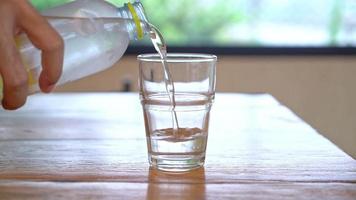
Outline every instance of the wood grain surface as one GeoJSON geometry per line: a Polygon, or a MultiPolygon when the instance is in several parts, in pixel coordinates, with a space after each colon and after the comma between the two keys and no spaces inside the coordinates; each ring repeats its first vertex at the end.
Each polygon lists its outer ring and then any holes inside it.
{"type": "Polygon", "coordinates": [[[217,94],[212,110],[206,161],[205,167],[188,173],[178,174],[171,174],[149,169],[142,113],[138,94],[102,93],[35,95],[30,97],[25,107],[17,111],[0,111],[0,199],[237,199],[241,198],[252,199],[356,199],[356,161],[320,135],[316,131],[269,95],[259,94],[252,95],[242,94],[217,94]]]}

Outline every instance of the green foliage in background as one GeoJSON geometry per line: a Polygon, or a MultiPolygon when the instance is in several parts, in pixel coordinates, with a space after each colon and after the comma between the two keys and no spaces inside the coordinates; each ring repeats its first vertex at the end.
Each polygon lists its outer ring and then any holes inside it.
{"type": "Polygon", "coordinates": [[[337,41],[337,37],[339,32],[341,28],[342,16],[342,12],[344,5],[344,1],[342,0],[337,0],[339,1],[334,1],[334,4],[332,9],[329,27],[330,45],[336,45],[337,41]]]}
{"type": "MultiPolygon", "coordinates": [[[[169,45],[178,46],[192,45],[199,46],[214,46],[218,45],[227,46],[245,45],[250,46],[256,46],[267,44],[280,44],[279,41],[286,41],[286,38],[295,45],[307,45],[309,44],[316,45],[307,40],[300,39],[304,37],[288,37],[288,31],[296,29],[303,31],[303,36],[320,34],[320,37],[329,36],[323,43],[317,43],[325,46],[329,45],[333,46],[337,46],[341,44],[343,40],[351,41],[352,44],[356,45],[356,31],[345,34],[345,30],[355,30],[351,27],[346,27],[344,20],[347,6],[344,6],[345,2],[351,2],[356,9],[356,3],[351,0],[317,0],[309,2],[308,0],[293,1],[275,0],[242,0],[238,1],[234,0],[140,0],[144,6],[148,20],[161,31],[169,45]],[[271,37],[271,35],[278,35],[278,37],[271,37]],[[275,27],[271,30],[269,27],[275,27]]],[[[42,10],[63,4],[74,0],[30,0],[38,10],[42,10]]],[[[119,7],[129,1],[133,2],[135,0],[106,0],[119,7]]],[[[355,9],[347,9],[351,18],[356,15],[355,9]]],[[[144,42],[149,43],[148,39],[144,42]]],[[[143,44],[140,40],[139,44],[143,44]]]]}
{"type": "MultiPolygon", "coordinates": [[[[226,27],[238,22],[243,19],[243,14],[238,8],[229,6],[236,0],[224,0],[224,2],[217,1],[197,0],[193,1],[189,0],[142,0],[148,19],[153,24],[160,30],[170,45],[195,45],[208,44],[215,45],[212,43],[226,40],[222,31],[226,27]]],[[[33,5],[39,10],[41,10],[60,5],[72,1],[70,0],[32,0],[33,5]]],[[[117,6],[121,6],[128,1],[120,0],[107,0],[117,6]]]]}
{"type": "Polygon", "coordinates": [[[43,10],[53,7],[61,5],[69,2],[73,0],[30,0],[30,1],[35,8],[40,11],[43,10]]]}
{"type": "Polygon", "coordinates": [[[230,25],[237,23],[244,18],[238,7],[231,7],[231,3],[236,0],[224,0],[224,2],[218,1],[197,0],[193,1],[187,0],[141,0],[145,8],[147,16],[151,23],[158,27],[168,42],[169,45],[199,45],[206,44],[213,45],[223,39],[224,34],[220,32],[230,25]]]}

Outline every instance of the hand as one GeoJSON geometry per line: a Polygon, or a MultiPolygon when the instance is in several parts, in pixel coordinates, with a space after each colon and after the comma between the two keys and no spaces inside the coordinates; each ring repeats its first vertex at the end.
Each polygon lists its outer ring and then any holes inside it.
{"type": "Polygon", "coordinates": [[[55,84],[59,80],[62,70],[64,50],[64,44],[62,39],[58,33],[52,28],[45,18],[42,17],[30,4],[27,0],[0,0],[0,71],[3,81],[3,97],[2,104],[5,109],[13,110],[18,108],[25,104],[28,92],[28,76],[21,60],[20,54],[16,47],[14,37],[24,32],[32,43],[36,47],[42,51],[42,71],[39,78],[39,85],[41,90],[46,93],[51,92],[54,88],[55,84]]]}

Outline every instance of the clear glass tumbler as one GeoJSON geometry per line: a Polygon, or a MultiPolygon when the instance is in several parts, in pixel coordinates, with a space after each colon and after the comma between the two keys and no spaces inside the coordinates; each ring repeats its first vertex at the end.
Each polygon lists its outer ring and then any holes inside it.
{"type": "Polygon", "coordinates": [[[215,87],[216,65],[217,57],[213,55],[199,54],[180,54],[168,54],[167,58],[168,68],[174,84],[175,93],[174,94],[175,106],[172,105],[172,99],[167,93],[163,66],[162,61],[158,54],[144,54],[138,56],[139,64],[139,74],[140,96],[143,109],[147,141],[149,163],[153,167],[161,170],[177,172],[182,171],[186,171],[200,167],[204,165],[208,134],[209,120],[210,110],[214,99],[215,91],[215,87]]]}

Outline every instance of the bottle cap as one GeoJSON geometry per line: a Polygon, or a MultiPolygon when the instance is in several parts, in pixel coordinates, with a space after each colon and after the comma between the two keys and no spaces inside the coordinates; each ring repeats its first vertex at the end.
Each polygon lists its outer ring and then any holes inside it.
{"type": "Polygon", "coordinates": [[[128,8],[132,16],[134,22],[136,26],[136,28],[138,39],[142,39],[143,37],[143,30],[140,24],[140,21],[138,16],[132,4],[130,2],[128,3],[127,4],[128,8]]]}

